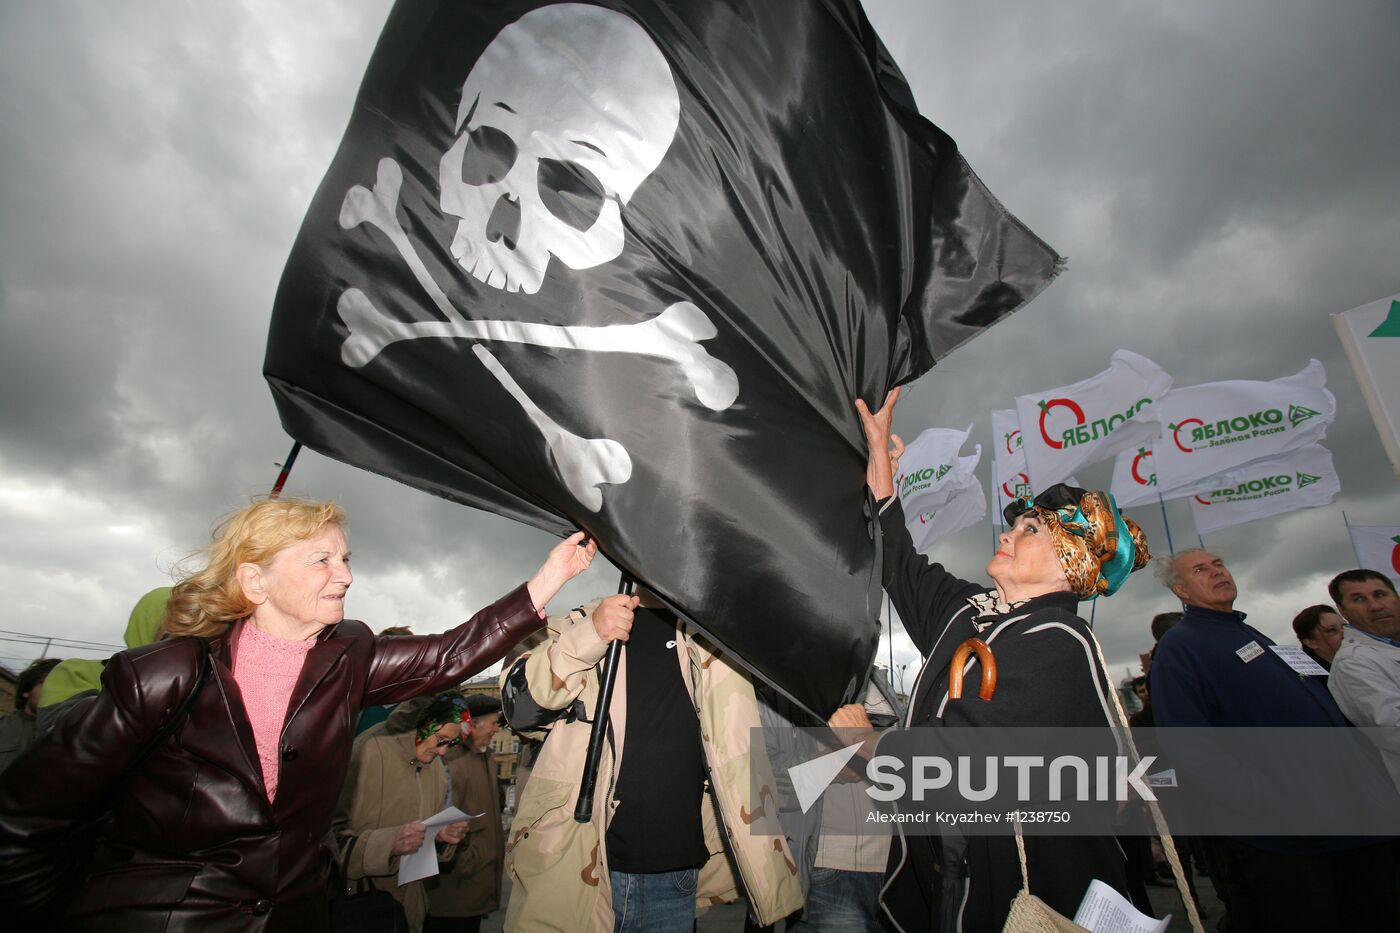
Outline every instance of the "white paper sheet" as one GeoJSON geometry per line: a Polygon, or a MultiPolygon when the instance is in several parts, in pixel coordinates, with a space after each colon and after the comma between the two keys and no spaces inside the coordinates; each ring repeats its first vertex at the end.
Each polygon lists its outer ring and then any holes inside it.
{"type": "Polygon", "coordinates": [[[1085,896],[1073,919],[1075,923],[1095,933],[1165,933],[1170,922],[1170,915],[1160,921],[1143,914],[1118,892],[1101,881],[1092,880],[1085,896]]]}
{"type": "Polygon", "coordinates": [[[483,814],[469,815],[454,807],[450,806],[423,821],[426,827],[424,841],[415,852],[400,856],[397,882],[400,886],[408,883],[437,875],[439,870],[435,841],[436,834],[442,828],[453,823],[465,821],[483,814]]]}
{"type": "Polygon", "coordinates": [[[1304,676],[1328,676],[1328,671],[1306,654],[1302,646],[1290,645],[1274,645],[1270,648],[1297,673],[1304,676]]]}

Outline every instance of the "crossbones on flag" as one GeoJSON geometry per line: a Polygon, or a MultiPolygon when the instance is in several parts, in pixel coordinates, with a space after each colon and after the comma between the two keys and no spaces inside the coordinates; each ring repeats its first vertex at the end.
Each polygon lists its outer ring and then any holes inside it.
{"type": "Polygon", "coordinates": [[[863,483],[865,450],[852,399],[878,404],[888,388],[914,379],[960,343],[1032,298],[1057,272],[1059,257],[998,204],[964,162],[952,140],[917,114],[909,89],[856,2],[805,0],[568,3],[399,1],[368,65],[348,129],[297,236],[276,299],[264,368],[286,430],[312,449],[458,502],[498,513],[557,534],[585,528],[608,555],[745,665],[818,716],[860,692],[878,637],[880,544],[863,483]]]}

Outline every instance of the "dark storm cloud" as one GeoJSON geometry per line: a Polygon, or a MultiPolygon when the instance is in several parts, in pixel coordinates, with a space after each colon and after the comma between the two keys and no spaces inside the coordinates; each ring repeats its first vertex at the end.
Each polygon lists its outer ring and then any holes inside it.
{"type": "Polygon", "coordinates": [[[1393,190],[1393,157],[1400,129],[1374,102],[1395,100],[1400,80],[1376,39],[1400,30],[1400,9],[1389,3],[1328,4],[1267,2],[1154,6],[871,3],[871,14],[878,27],[905,20],[903,28],[882,30],[909,73],[924,112],[954,135],[993,188],[1043,226],[1089,205],[1107,205],[1110,226],[1126,237],[1103,240],[1103,247],[1126,246],[1151,258],[1154,269],[1172,264],[1237,221],[1287,225],[1319,213],[1355,207],[1380,213],[1375,197],[1393,190]]]}

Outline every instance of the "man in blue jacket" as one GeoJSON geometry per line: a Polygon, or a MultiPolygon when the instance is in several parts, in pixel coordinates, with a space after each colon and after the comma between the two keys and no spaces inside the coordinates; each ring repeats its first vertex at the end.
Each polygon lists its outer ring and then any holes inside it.
{"type": "MultiPolygon", "coordinates": [[[[1158,579],[1184,604],[1182,621],[1162,636],[1149,673],[1156,727],[1349,727],[1320,676],[1302,676],[1271,650],[1275,642],[1245,622],[1245,614],[1234,609],[1238,589],[1222,558],[1203,549],[1191,549],[1157,561],[1158,579]]],[[[1251,838],[1213,837],[1212,878],[1226,903],[1232,933],[1297,929],[1315,931],[1399,928],[1388,840],[1268,836],[1251,838]]]]}

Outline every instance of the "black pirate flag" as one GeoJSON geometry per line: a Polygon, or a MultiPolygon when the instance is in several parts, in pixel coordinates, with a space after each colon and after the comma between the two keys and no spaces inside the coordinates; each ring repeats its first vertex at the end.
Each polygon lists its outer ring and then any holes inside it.
{"type": "Polygon", "coordinates": [[[878,639],[879,543],[863,482],[865,447],[851,400],[879,402],[887,388],[919,376],[940,356],[1033,296],[1056,272],[1057,256],[1000,207],[963,162],[952,140],[916,114],[908,88],[854,0],[651,0],[567,3],[400,0],[371,59],[346,135],[302,225],[277,294],[265,367],[285,428],[322,453],[443,496],[554,532],[588,529],[606,553],[737,658],[809,710],[823,715],[857,691],[878,639]]]}

